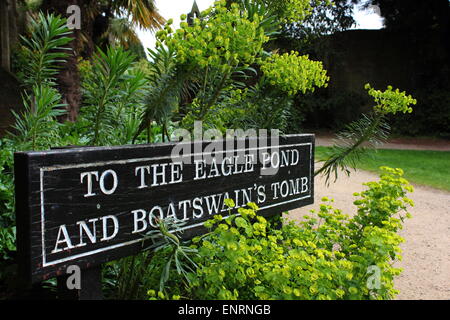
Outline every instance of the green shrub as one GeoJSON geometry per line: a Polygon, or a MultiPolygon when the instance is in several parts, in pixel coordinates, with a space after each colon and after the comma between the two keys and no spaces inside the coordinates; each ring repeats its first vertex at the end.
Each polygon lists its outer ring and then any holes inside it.
{"type": "MultiPolygon", "coordinates": [[[[61,127],[56,118],[64,113],[64,106],[61,102],[61,96],[55,88],[55,78],[58,72],[58,63],[62,62],[68,55],[68,50],[65,46],[73,39],[67,37],[69,31],[66,26],[66,20],[54,15],[45,15],[40,13],[37,19],[30,19],[30,38],[21,37],[20,59],[21,65],[18,69],[18,77],[26,89],[23,94],[24,109],[19,113],[13,112],[15,123],[8,134],[0,140],[0,261],[9,259],[16,248],[15,242],[16,236],[14,201],[13,156],[14,151],[41,150],[60,145],[59,131],[61,127]]],[[[5,277],[0,272],[0,282],[5,277]]]]}
{"type": "Polygon", "coordinates": [[[132,69],[133,62],[135,58],[131,53],[120,48],[108,48],[105,53],[99,48],[91,64],[91,73],[84,76],[83,84],[84,104],[81,114],[83,114],[79,122],[83,122],[88,129],[86,133],[89,138],[89,143],[93,145],[117,145],[130,143],[134,134],[138,127],[139,123],[139,118],[137,114],[140,112],[140,103],[142,103],[142,91],[145,85],[145,74],[141,71],[132,69]]]}
{"type": "MultiPolygon", "coordinates": [[[[406,196],[406,192],[412,192],[412,188],[402,176],[402,170],[383,167],[380,181],[366,183],[367,190],[355,195],[359,197],[354,203],[358,211],[352,218],[331,206],[331,201],[325,197],[319,211],[307,216],[299,223],[285,221],[281,229],[272,228],[265,218],[256,214],[258,207],[250,203],[246,209],[240,207],[237,214],[225,219],[218,215],[204,224],[211,232],[193,239],[191,247],[198,251],[191,257],[197,266],[196,271],[183,276],[172,267],[170,278],[164,289],[160,290],[157,281],[160,273],[154,273],[154,281],[148,292],[152,299],[177,298],[196,299],[392,299],[399,292],[393,288],[393,278],[402,271],[392,266],[393,261],[401,258],[399,244],[404,240],[397,234],[405,217],[409,217],[406,206],[414,204],[406,196]]],[[[162,270],[165,265],[164,252],[157,253],[151,263],[153,271],[162,270]]]]}
{"type": "Polygon", "coordinates": [[[13,170],[13,152],[10,143],[4,140],[0,140],[0,260],[10,258],[10,252],[16,250],[15,241],[15,233],[16,229],[15,224],[14,199],[14,186],[12,170],[13,170]]]}

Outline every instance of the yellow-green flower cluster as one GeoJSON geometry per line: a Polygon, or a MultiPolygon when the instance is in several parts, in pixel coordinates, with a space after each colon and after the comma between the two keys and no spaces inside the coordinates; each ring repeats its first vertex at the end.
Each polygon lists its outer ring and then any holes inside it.
{"type": "Polygon", "coordinates": [[[179,29],[174,32],[168,23],[165,28],[157,33],[158,45],[164,44],[176,52],[178,62],[192,65],[192,66],[204,68],[208,66],[220,68],[224,72],[228,71],[239,63],[246,65],[252,64],[262,51],[263,44],[269,40],[264,34],[264,30],[259,27],[261,19],[257,16],[253,17],[252,21],[249,20],[246,14],[241,12],[237,4],[233,4],[230,9],[226,9],[226,1],[217,1],[213,7],[202,13],[202,19],[195,18],[192,27],[186,21],[186,15],[181,16],[182,21],[179,29]]]}
{"type": "Polygon", "coordinates": [[[272,85],[277,87],[291,95],[294,95],[300,92],[304,93],[309,90],[314,91],[314,87],[326,87],[329,79],[323,67],[322,62],[309,60],[308,55],[300,56],[298,52],[292,51],[290,54],[286,53],[282,55],[274,54],[269,58],[262,62],[261,70],[263,71],[265,79],[272,85]]]}
{"type": "Polygon", "coordinates": [[[303,21],[306,17],[310,15],[312,9],[311,6],[311,1],[309,0],[286,0],[284,18],[284,22],[290,23],[303,21]]]}
{"type": "Polygon", "coordinates": [[[376,104],[375,108],[374,106],[375,111],[379,112],[383,114],[388,114],[390,113],[395,114],[398,112],[406,113],[410,113],[414,110],[409,105],[414,105],[418,102],[411,95],[407,95],[406,92],[402,92],[398,89],[394,90],[392,86],[388,86],[386,91],[376,90],[369,85],[371,84],[366,84],[364,89],[368,90],[368,94],[373,97],[376,104]]]}
{"type": "MultiPolygon", "coordinates": [[[[240,207],[234,213],[235,202],[230,199],[223,201],[229,209],[227,218],[217,214],[203,224],[210,233],[194,238],[189,249],[196,254],[191,257],[197,267],[189,273],[189,278],[180,276],[172,266],[171,281],[174,285],[167,286],[162,294],[155,290],[160,284],[160,276],[157,272],[148,292],[151,299],[185,298],[189,299],[266,300],[272,299],[287,300],[354,300],[393,299],[398,292],[393,286],[395,278],[402,270],[392,266],[395,259],[401,259],[399,245],[405,240],[397,234],[408,215],[406,211],[413,203],[406,195],[413,190],[408,182],[402,178],[402,170],[382,167],[381,180],[365,184],[368,188],[355,195],[359,197],[354,203],[358,212],[350,216],[332,206],[329,199],[324,198],[319,211],[311,211],[312,215],[305,216],[302,222],[283,221],[281,228],[274,228],[270,221],[257,213],[259,209],[256,203],[248,203],[246,208],[240,207]],[[176,284],[186,283],[184,279],[189,279],[188,287],[176,284]]],[[[158,250],[152,260],[155,270],[161,270],[166,263],[169,250],[158,250]]]]}
{"type": "Polygon", "coordinates": [[[331,0],[252,0],[261,4],[261,5],[271,7],[279,18],[281,23],[300,23],[313,13],[312,12],[313,6],[318,6],[321,4],[332,5],[331,0]]]}

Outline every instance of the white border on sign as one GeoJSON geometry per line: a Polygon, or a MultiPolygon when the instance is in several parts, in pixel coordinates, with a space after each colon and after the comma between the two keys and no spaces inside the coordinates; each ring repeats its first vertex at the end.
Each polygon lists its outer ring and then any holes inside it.
{"type": "MultiPolygon", "coordinates": [[[[41,224],[42,246],[42,257],[43,267],[59,264],[79,258],[114,249],[130,245],[136,243],[144,241],[146,238],[141,238],[90,251],[74,255],[48,262],[46,261],[45,242],[45,221],[44,198],[44,185],[43,187],[44,172],[48,171],[49,172],[59,170],[78,168],[84,168],[114,164],[123,164],[147,161],[152,160],[161,160],[171,158],[171,156],[165,156],[163,157],[140,158],[136,159],[118,160],[82,164],[60,165],[40,168],[40,193],[41,199],[40,203],[41,211],[41,224]]],[[[269,205],[264,207],[260,207],[260,210],[278,206],[289,203],[306,199],[311,197],[311,178],[309,184],[309,195],[299,198],[289,200],[275,204],[269,205]]],[[[277,146],[279,148],[283,148],[310,145],[310,164],[312,160],[312,142],[296,144],[277,146]]],[[[269,145],[264,147],[243,149],[236,149],[232,152],[241,151],[247,151],[265,149],[270,149],[269,145]]],[[[203,222],[181,228],[180,230],[186,230],[204,225],[204,220],[203,222]]],[[[205,154],[206,153],[191,153],[184,156],[193,156],[205,154]]],[[[222,150],[216,152],[226,152],[231,150],[222,150]]],[[[230,216],[226,216],[225,219],[230,216]]]]}

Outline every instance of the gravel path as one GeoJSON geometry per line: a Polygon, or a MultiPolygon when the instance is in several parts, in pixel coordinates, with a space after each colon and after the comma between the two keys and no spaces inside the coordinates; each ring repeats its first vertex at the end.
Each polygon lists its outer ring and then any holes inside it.
{"type": "MultiPolygon", "coordinates": [[[[395,288],[401,291],[397,298],[402,300],[417,299],[450,299],[450,192],[441,191],[421,186],[415,186],[415,191],[408,196],[415,201],[415,205],[410,211],[413,217],[406,220],[404,229],[399,232],[406,241],[401,246],[403,250],[403,261],[396,262],[396,266],[405,269],[395,282],[395,288]]],[[[363,190],[362,183],[379,180],[377,175],[363,171],[352,172],[349,179],[345,174],[341,174],[337,182],[327,188],[322,178],[316,176],[315,185],[315,204],[292,211],[290,217],[294,219],[300,219],[312,209],[318,209],[322,197],[326,196],[335,199],[335,207],[342,209],[344,213],[353,214],[356,210],[352,203],[355,199],[352,194],[363,190]]]]}

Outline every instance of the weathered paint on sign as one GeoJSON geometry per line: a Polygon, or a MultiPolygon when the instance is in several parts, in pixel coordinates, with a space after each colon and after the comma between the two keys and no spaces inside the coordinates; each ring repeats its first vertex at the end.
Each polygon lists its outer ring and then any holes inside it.
{"type": "Polygon", "coordinates": [[[314,135],[295,135],[281,137],[278,146],[268,147],[258,139],[247,139],[224,151],[208,148],[209,142],[183,145],[191,152],[184,152],[180,158],[174,160],[173,153],[176,144],[139,145],[116,147],[94,147],[33,152],[15,153],[16,198],[18,247],[24,274],[30,281],[35,282],[65,273],[68,266],[75,265],[86,268],[139,252],[148,232],[157,228],[157,219],[172,217],[185,223],[183,237],[188,238],[204,232],[203,223],[215,214],[228,215],[229,211],[224,204],[225,198],[233,199],[237,207],[244,207],[249,202],[255,202],[260,208],[259,213],[268,216],[313,203],[314,135]]]}

